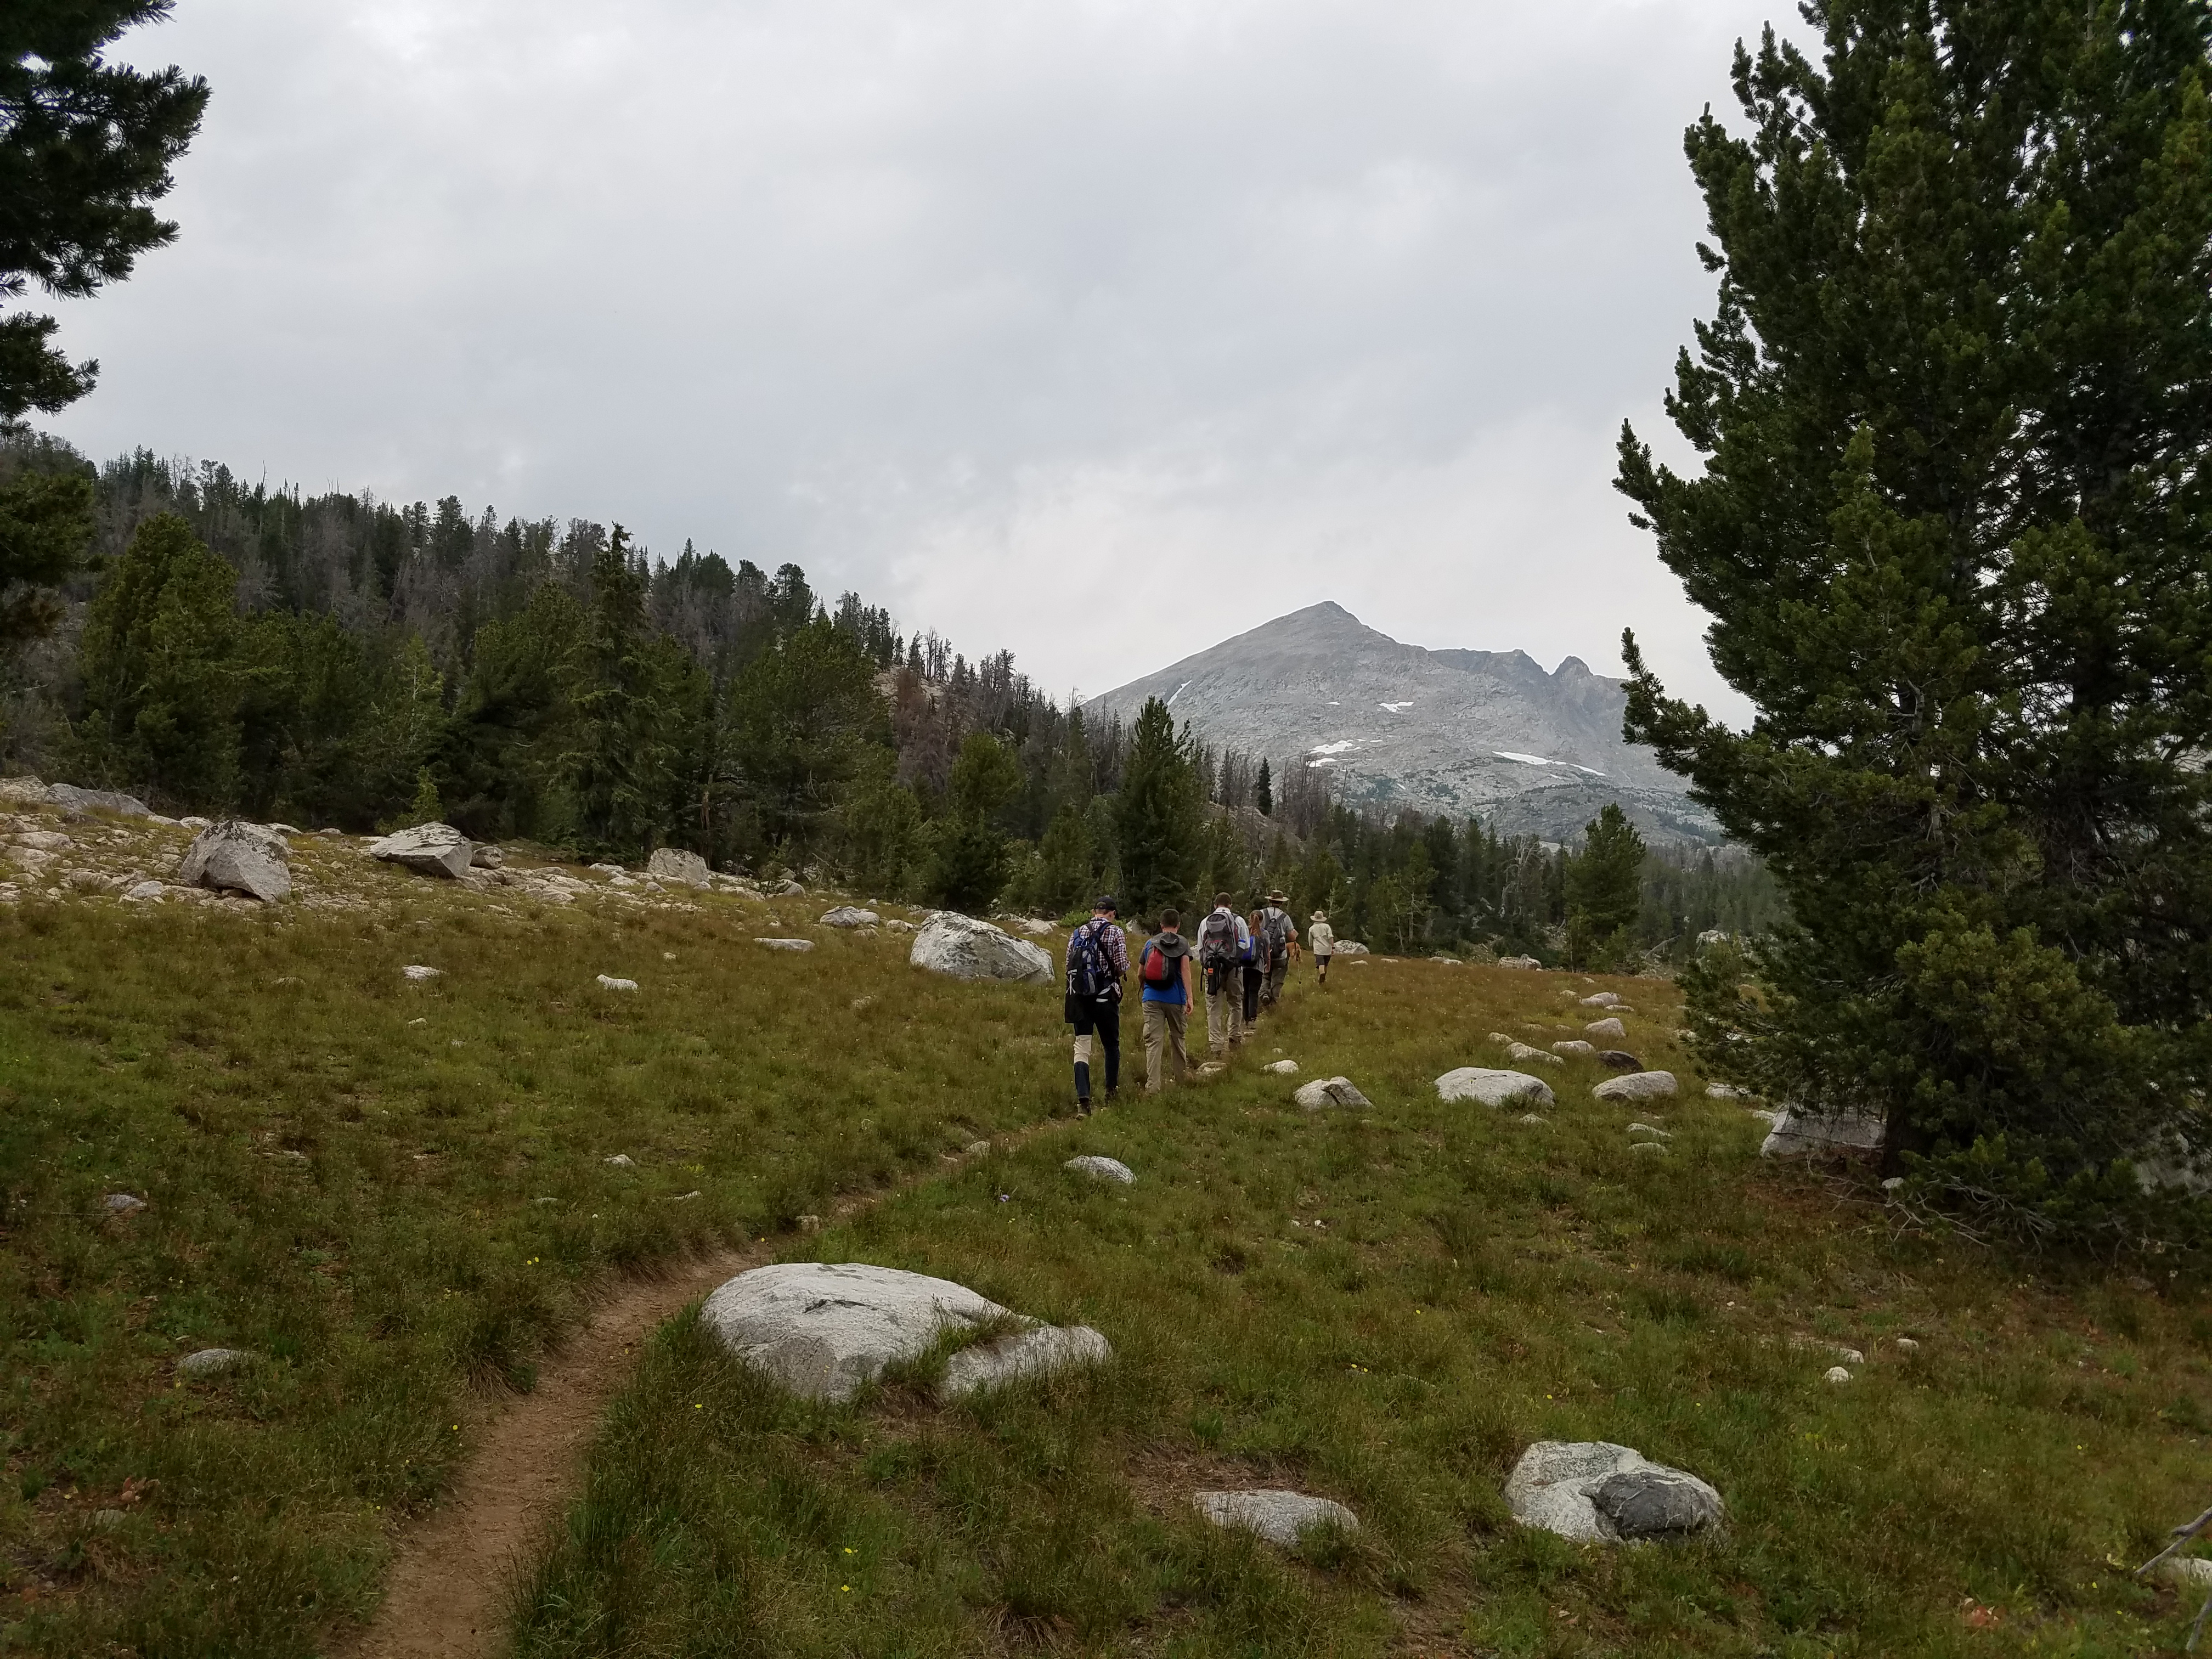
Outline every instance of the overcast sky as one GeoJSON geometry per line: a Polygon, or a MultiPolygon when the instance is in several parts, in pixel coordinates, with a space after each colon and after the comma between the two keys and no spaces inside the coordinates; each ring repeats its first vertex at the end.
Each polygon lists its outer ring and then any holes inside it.
{"type": "Polygon", "coordinates": [[[1788,5],[1764,0],[180,0],[172,21],[126,37],[125,56],[205,74],[215,96],[169,205],[183,236],[96,301],[61,307],[68,348],[103,361],[100,388],[54,424],[95,458],[142,445],[280,481],[626,524],[661,557],[695,543],[769,568],[795,559],[824,592],[849,587],[975,654],[1005,646],[1047,688],[1099,692],[1272,617],[1328,598],[1404,641],[1579,657],[1610,673],[1627,623],[1674,685],[1741,714],[1707,664],[1693,611],[1610,485],[1620,421],[1658,441],[1673,356],[1712,297],[1692,249],[1705,222],[1680,151],[1681,130],[1709,100],[1727,111],[1729,47],[1788,5]]]}

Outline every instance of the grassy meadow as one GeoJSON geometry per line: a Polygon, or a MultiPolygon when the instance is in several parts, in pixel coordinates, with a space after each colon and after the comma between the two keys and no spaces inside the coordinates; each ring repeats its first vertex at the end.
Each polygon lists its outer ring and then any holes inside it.
{"type": "Polygon", "coordinates": [[[913,1375],[836,1407],[778,1399],[678,1317],[645,1348],[591,1452],[586,1486],[516,1583],[513,1644],[520,1656],[1096,1654],[2119,1654],[2172,1650],[2194,1608],[2124,1574],[2206,1500],[2212,1321],[2195,1285],[2025,1263],[1910,1230],[1816,1173],[1757,1163],[1758,1121],[1697,1092],[1666,984],[1402,962],[1343,963],[1323,994],[1309,973],[1226,1075],[964,1161],[946,1155],[1066,1109],[1066,1048],[1052,990],[955,984],[909,969],[902,938],[850,939],[810,926],[829,899],[648,911],[489,909],[475,897],[392,874],[373,917],[28,903],[0,914],[0,1316],[7,1479],[0,1494],[0,1652],[286,1656],[330,1651],[370,1612],[394,1541],[468,1453],[473,1414],[532,1382],[533,1362],[608,1279],[707,1244],[781,1235],[784,1258],[865,1261],[945,1275],[1029,1314],[1095,1324],[1116,1346],[1110,1365],[940,1407],[913,1375]],[[1510,1523],[1499,1486],[1533,1438],[1608,1438],[1706,1477],[1730,1506],[1725,1537],[1683,1548],[1584,1549],[1510,1523]],[[1544,1069],[1559,1097],[1544,1123],[1433,1096],[1442,1070],[1504,1061],[1490,1030],[1542,1044],[1580,1028],[1572,997],[1606,985],[1629,997],[1628,1046],[1692,1085],[1674,1103],[1601,1104],[1588,1061],[1544,1069]],[[1346,1502],[1363,1525],[1290,1557],[1197,1520],[1191,1491],[1289,1486],[1346,1502]],[[1279,1050],[1311,1077],[1347,1073],[1376,1106],[1307,1115],[1261,1066],[1279,1050]],[[179,1382],[176,1356],[216,1344],[256,1356],[237,1372],[179,1382]],[[1079,1151],[1130,1163],[1134,1188],[1094,1185],[1059,1168],[1079,1151]],[[811,1235],[797,1219],[918,1174],[874,1206],[811,1235]],[[817,938],[809,956],[770,954],[751,940],[773,931],[817,938]],[[1825,1382],[1831,1343],[1865,1352],[1848,1385],[1825,1382]],[[1671,1131],[1665,1152],[1632,1152],[1632,1121],[1671,1131]],[[149,1201],[121,1218],[102,1206],[118,1190],[149,1201]]]}
{"type": "Polygon", "coordinates": [[[436,1494],[468,1446],[466,1400],[530,1386],[535,1355],[587,1308],[594,1285],[697,1247],[767,1235],[987,1135],[1040,1118],[1058,1096],[1036,996],[910,974],[899,939],[856,939],[810,926],[823,901],[769,907],[703,898],[697,911],[493,913],[478,896],[368,866],[362,877],[392,902],[384,916],[260,915],[88,901],[0,908],[0,1652],[235,1656],[309,1655],[374,1606],[396,1520],[436,1494]],[[256,1362],[222,1378],[179,1382],[176,1358],[211,1345],[249,1351],[256,1362]],[[752,939],[785,931],[818,938],[811,955],[770,953],[752,939]],[[102,1200],[119,1191],[146,1199],[144,1211],[111,1218],[102,1200]],[[601,990],[599,973],[639,981],[635,994],[601,990]],[[441,968],[437,980],[405,980],[407,963],[441,968]]]}

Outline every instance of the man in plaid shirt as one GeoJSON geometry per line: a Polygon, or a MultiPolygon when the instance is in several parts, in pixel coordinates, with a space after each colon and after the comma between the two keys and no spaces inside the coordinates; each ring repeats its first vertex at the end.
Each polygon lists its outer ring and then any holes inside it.
{"type": "Polygon", "coordinates": [[[1091,1064],[1094,1035],[1103,1050],[1105,1101],[1113,1102],[1118,1089],[1120,1061],[1120,1006],[1128,964],[1125,938],[1118,923],[1116,900],[1109,895],[1097,900],[1092,918],[1074,931],[1067,947],[1065,1018],[1074,1029],[1073,1066],[1079,1115],[1091,1113],[1091,1064]]]}

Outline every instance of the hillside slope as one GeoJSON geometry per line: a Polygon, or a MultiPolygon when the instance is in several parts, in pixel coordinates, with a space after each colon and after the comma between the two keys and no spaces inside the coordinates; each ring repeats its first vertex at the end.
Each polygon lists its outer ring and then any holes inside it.
{"type": "Polygon", "coordinates": [[[1609,801],[1619,801],[1651,839],[1662,842],[1716,840],[1717,826],[1649,752],[1622,741],[1623,683],[1596,675],[1573,657],[1548,674],[1525,653],[1429,649],[1401,642],[1367,626],[1334,603],[1322,603],[1276,619],[1092,700],[1086,713],[1132,719],[1148,697],[1158,696],[1210,739],[1271,758],[1279,768],[1297,763],[1330,769],[1339,798],[1457,816],[1477,813],[1501,830],[1566,840],[1609,801]]]}

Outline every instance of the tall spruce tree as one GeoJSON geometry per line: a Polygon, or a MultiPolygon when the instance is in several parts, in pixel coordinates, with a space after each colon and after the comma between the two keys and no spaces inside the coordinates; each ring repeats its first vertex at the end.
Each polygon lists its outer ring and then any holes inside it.
{"type": "Polygon", "coordinates": [[[2060,1209],[2126,1189],[2118,1166],[2199,1101],[2212,1051],[2212,118],[2206,55],[2212,10],[2188,0],[1823,0],[1802,9],[1826,40],[1820,65],[1769,33],[1734,66],[1747,137],[1706,116],[1688,131],[1687,154],[1708,207],[1719,307],[1680,362],[1668,413],[1705,461],[1698,477],[1677,477],[1624,428],[1619,482],[1694,602],[1711,613],[1713,661],[1758,712],[1743,733],[1668,696],[1629,641],[1629,738],[1653,744],[1733,835],[1767,857],[1796,918],[1763,957],[1767,994],[1753,1002],[1707,975],[1697,1006],[1715,1058],[1778,1097],[1887,1115],[1893,1164],[1917,1152],[1957,1187],[2060,1209]]]}
{"type": "Polygon", "coordinates": [[[628,532],[618,524],[592,559],[589,615],[572,672],[574,718],[565,768],[574,802],[576,844],[587,855],[635,855],[651,842],[664,805],[665,745],[645,615],[646,574],[629,555],[628,532]]]}
{"type": "Polygon", "coordinates": [[[88,775],[147,789],[158,802],[185,808],[222,808],[231,804],[238,783],[240,736],[238,720],[242,695],[234,571],[196,537],[182,517],[162,513],[143,524],[88,609],[81,649],[86,710],[76,732],[76,763],[88,775]]]}
{"type": "Polygon", "coordinates": [[[1132,916],[1148,917],[1160,906],[1183,906],[1194,896],[1201,860],[1201,795],[1188,732],[1179,732],[1164,702],[1148,697],[1133,726],[1115,807],[1122,902],[1132,916]]]}

